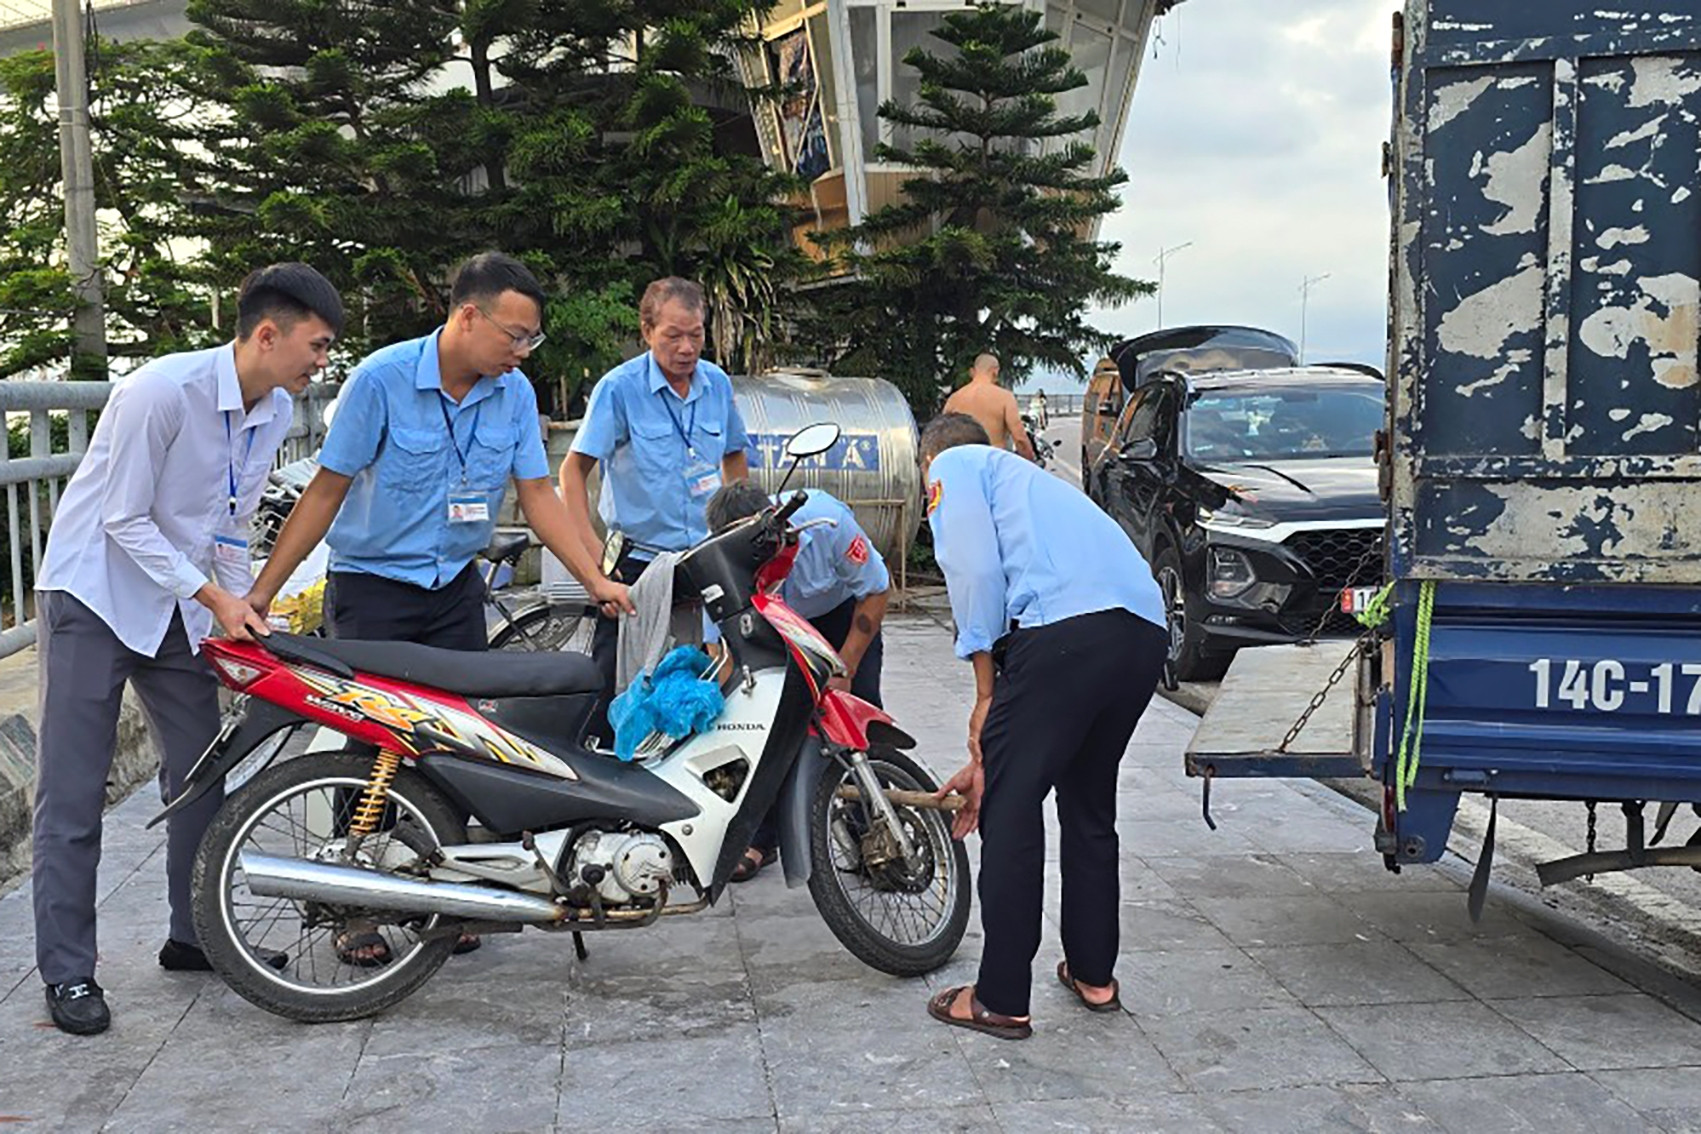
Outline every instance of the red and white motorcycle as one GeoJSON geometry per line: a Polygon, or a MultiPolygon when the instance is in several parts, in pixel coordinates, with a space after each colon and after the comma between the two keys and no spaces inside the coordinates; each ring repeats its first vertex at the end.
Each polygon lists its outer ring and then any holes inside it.
{"type": "MultiPolygon", "coordinates": [[[[902,751],[915,744],[883,711],[828,686],[843,667],[831,645],[777,596],[796,553],[797,533],[787,522],[806,497],[799,494],[694,546],[677,566],[675,592],[701,597],[725,644],[714,673],[725,691],[725,710],[709,729],[678,741],[657,736],[632,764],[582,746],[581,732],[602,689],[590,658],[568,653],[470,654],[409,644],[308,639],[276,632],[259,644],[209,639],[203,648],[222,681],[242,696],[165,816],[218,784],[251,754],[265,762],[282,730],[323,725],[366,747],[301,755],[263,768],[227,799],[205,836],[195,867],[195,914],[200,943],[217,971],[242,996],[271,1012],[304,1021],[348,1020],[378,1012],[413,993],[444,963],[460,934],[532,927],[571,932],[582,957],[584,932],[640,929],[715,902],[763,816],[775,803],[787,885],[805,885],[832,932],[855,956],[883,972],[913,977],[944,965],[961,941],[971,905],[966,851],[950,837],[946,814],[902,794],[937,790],[936,778],[902,751]],[[377,936],[385,962],[355,964],[345,943],[377,936]]],[[[794,462],[836,444],[836,425],[805,428],[787,446],[794,462]]]]}

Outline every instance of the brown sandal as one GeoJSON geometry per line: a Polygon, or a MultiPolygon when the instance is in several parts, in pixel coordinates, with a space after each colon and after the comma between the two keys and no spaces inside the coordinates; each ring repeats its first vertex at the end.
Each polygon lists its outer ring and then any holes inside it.
{"type": "Polygon", "coordinates": [[[777,850],[751,847],[747,850],[729,876],[729,883],[741,883],[751,880],[763,869],[774,862],[778,856],[777,850]]]}
{"type": "Polygon", "coordinates": [[[941,1022],[990,1035],[998,1038],[1016,1040],[1029,1038],[1032,1034],[1031,1022],[991,1012],[985,1008],[973,994],[973,985],[965,985],[946,989],[932,998],[928,1005],[929,1015],[941,1022]],[[971,993],[970,1006],[972,1017],[968,1019],[959,1018],[951,1014],[951,1008],[960,994],[967,989],[971,993]]]}
{"type": "Polygon", "coordinates": [[[1121,1010],[1118,983],[1113,979],[1110,985],[1112,992],[1110,1000],[1100,1003],[1091,1001],[1083,994],[1080,984],[1069,974],[1066,960],[1059,962],[1056,971],[1059,981],[1076,996],[1084,1007],[1093,1012],[1102,1013],[1121,1010]]]}

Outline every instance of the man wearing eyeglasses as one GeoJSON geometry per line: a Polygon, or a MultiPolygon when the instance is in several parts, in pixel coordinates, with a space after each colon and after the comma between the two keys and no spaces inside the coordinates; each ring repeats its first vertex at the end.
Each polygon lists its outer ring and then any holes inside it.
{"type": "MultiPolygon", "coordinates": [[[[488,251],[468,259],[453,279],[447,323],[431,334],[379,349],[358,365],[344,386],[319,458],[320,469],[295,505],[248,600],[263,615],[282,584],[327,533],[330,546],[331,629],[338,638],[408,642],[469,651],[487,649],[483,583],[472,560],[488,545],[511,477],[527,524],[597,600],[614,609],[631,610],[626,587],[607,578],[577,532],[550,480],[534,390],[519,366],[543,340],[544,292],[531,272],[510,256],[488,251]]],[[[364,967],[390,960],[382,936],[354,933],[336,943],[344,962],[364,967]]],[[[456,950],[475,948],[478,939],[467,937],[456,950]]]]}

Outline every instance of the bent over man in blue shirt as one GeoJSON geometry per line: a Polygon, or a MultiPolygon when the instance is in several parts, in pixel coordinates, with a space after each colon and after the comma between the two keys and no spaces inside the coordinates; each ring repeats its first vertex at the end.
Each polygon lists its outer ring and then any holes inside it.
{"type": "MultiPolygon", "coordinates": [[[[835,647],[851,677],[831,679],[831,685],[877,706],[882,705],[881,680],[883,653],[881,625],[887,607],[890,576],[884,560],[848,506],[823,490],[810,488],[805,505],[792,515],[792,525],[802,528],[796,558],[780,592],[786,604],[809,621],[835,647]],[[828,522],[809,527],[811,520],[828,522]]],[[[710,529],[718,532],[778,501],[746,479],[722,487],[709,501],[705,512],[710,529]]],[[[776,859],[778,838],[773,811],[761,823],[746,854],[730,876],[731,883],[747,882],[776,859]]]]}
{"type": "Polygon", "coordinates": [[[1119,761],[1160,677],[1168,643],[1161,597],[1148,565],[1113,521],[1077,490],[1014,454],[989,447],[983,427],[966,415],[944,414],[923,431],[921,451],[936,558],[945,576],[957,629],[956,653],[974,666],[977,694],[968,729],[969,763],[940,790],[965,796],[953,833],[960,839],[979,827],[983,838],[979,886],[984,942],[977,983],[946,990],[929,1002],[930,1015],[947,1023],[1013,1039],[1028,1037],[1031,965],[1040,942],[1045,848],[1042,802],[1055,789],[1061,840],[1063,958],[1056,976],[1091,1011],[1119,1008],[1113,968],[1118,948],[1119,866],[1115,810],[1119,761]]]}
{"type": "MultiPolygon", "coordinates": [[[[583,423],[560,470],[561,492],[583,545],[593,557],[602,553],[590,522],[588,478],[600,461],[602,469],[600,512],[605,528],[624,537],[612,574],[627,585],[635,582],[658,551],[683,551],[706,536],[705,505],[720,485],[748,477],[748,438],[726,373],[701,357],[705,339],[706,302],[700,285],[674,276],[651,282],[639,303],[640,329],[649,350],[604,374],[592,391],[583,423]]],[[[613,608],[606,607],[593,635],[593,656],[603,671],[606,697],[587,729],[607,738],[606,703],[613,694],[618,636],[613,608]]]]}

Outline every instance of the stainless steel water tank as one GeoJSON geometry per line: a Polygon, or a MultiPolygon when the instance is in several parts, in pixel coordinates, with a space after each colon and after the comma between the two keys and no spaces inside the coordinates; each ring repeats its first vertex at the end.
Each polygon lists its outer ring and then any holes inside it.
{"type": "Polygon", "coordinates": [[[881,379],[831,376],[822,370],[780,370],[757,377],[732,377],[738,406],[751,439],[748,457],[753,478],[771,493],[776,490],[790,462],[784,455],[785,442],[799,429],[818,422],[835,422],[842,430],[841,440],[830,452],[805,461],[791,481],[792,487],[821,488],[851,507],[880,552],[895,566],[899,550],[912,544],[922,519],[918,431],[908,402],[895,386],[881,379]]]}

